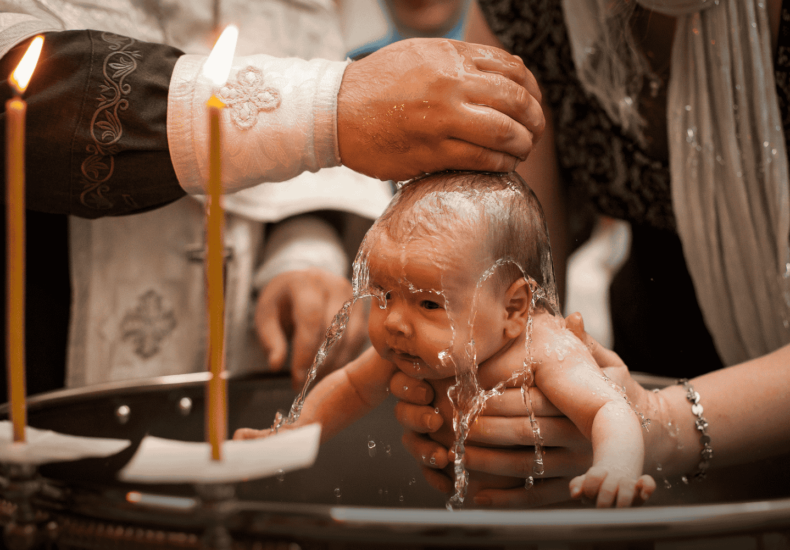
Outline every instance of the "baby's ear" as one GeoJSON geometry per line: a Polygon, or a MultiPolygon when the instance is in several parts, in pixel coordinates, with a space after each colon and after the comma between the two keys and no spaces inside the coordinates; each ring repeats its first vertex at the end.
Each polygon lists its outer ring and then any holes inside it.
{"type": "Polygon", "coordinates": [[[521,277],[513,282],[505,294],[505,305],[507,316],[505,327],[505,333],[508,338],[515,338],[522,334],[527,324],[529,318],[530,306],[532,298],[532,290],[525,277],[521,277]]]}

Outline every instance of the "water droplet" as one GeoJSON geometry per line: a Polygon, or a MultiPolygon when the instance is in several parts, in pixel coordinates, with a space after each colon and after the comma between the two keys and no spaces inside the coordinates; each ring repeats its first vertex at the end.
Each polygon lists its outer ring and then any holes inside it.
{"type": "Polygon", "coordinates": [[[334,489],[334,494],[337,499],[341,498],[342,494],[341,489],[338,487],[334,489]]]}
{"type": "Polygon", "coordinates": [[[409,387],[404,385],[403,388],[404,391],[408,391],[409,388],[407,388],[409,387]]]}
{"type": "Polygon", "coordinates": [[[764,147],[766,148],[770,147],[768,146],[770,145],[768,141],[764,141],[763,144],[764,147]]]}
{"type": "Polygon", "coordinates": [[[524,488],[528,490],[532,488],[534,485],[534,480],[532,476],[530,476],[525,479],[525,483],[524,488]]]}
{"type": "Polygon", "coordinates": [[[404,496],[405,495],[401,494],[399,496],[399,502],[404,502],[404,496]]]}
{"type": "Polygon", "coordinates": [[[667,478],[663,478],[663,486],[667,489],[671,489],[672,487],[672,485],[667,478]]]}
{"type": "Polygon", "coordinates": [[[368,447],[368,452],[370,457],[372,457],[376,456],[377,451],[376,446],[376,444],[374,440],[369,440],[367,445],[368,447]]]}
{"type": "Polygon", "coordinates": [[[656,465],[656,471],[661,472],[663,469],[661,462],[656,465]]]}
{"type": "Polygon", "coordinates": [[[429,461],[429,462],[431,465],[435,465],[436,463],[436,459],[435,457],[431,457],[429,461]]]}
{"type": "Polygon", "coordinates": [[[385,446],[385,452],[387,456],[387,457],[391,457],[391,447],[389,444],[385,446]]]}
{"type": "Polygon", "coordinates": [[[409,485],[411,486],[412,485],[416,483],[416,478],[412,477],[414,478],[411,478],[408,484],[409,485]]]}
{"type": "Polygon", "coordinates": [[[276,473],[276,478],[279,482],[283,482],[285,478],[285,474],[283,470],[282,469],[278,469],[276,473]]]}
{"type": "Polygon", "coordinates": [[[440,411],[438,407],[435,407],[434,411],[436,415],[440,414],[440,411]]]}

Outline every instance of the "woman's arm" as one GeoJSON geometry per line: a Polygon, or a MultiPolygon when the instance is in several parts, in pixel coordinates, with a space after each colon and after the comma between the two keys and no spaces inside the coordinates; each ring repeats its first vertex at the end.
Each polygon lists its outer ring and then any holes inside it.
{"type": "MultiPolygon", "coordinates": [[[[769,354],[744,363],[709,373],[691,380],[690,384],[699,395],[702,413],[708,424],[707,431],[714,454],[710,462],[710,468],[746,463],[790,452],[790,344],[769,354]]],[[[646,468],[652,470],[659,462],[667,475],[693,475],[702,459],[701,433],[696,426],[697,417],[692,413],[692,404],[686,399],[686,390],[679,384],[662,389],[659,393],[647,392],[628,376],[627,384],[629,397],[633,395],[652,419],[650,432],[646,438],[646,468]]],[[[625,367],[614,352],[595,346],[594,355],[599,362],[625,367]]]]}

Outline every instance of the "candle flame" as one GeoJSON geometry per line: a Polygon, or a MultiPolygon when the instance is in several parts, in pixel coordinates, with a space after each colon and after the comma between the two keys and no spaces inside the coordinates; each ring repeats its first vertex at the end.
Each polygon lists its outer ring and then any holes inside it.
{"type": "Polygon", "coordinates": [[[28,85],[36,66],[43,44],[44,38],[40,35],[34,38],[20,62],[16,68],[12,73],[9,80],[11,84],[16,90],[20,94],[24,93],[28,85]]]}
{"type": "Polygon", "coordinates": [[[226,82],[229,75],[236,46],[238,35],[238,28],[234,25],[228,25],[222,32],[204,65],[202,74],[211,81],[217,87],[221,86],[226,82]]]}

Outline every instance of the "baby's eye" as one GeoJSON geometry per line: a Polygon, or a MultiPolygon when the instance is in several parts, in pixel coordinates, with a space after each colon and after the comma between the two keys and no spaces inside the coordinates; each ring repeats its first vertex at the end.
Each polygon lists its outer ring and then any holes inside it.
{"type": "Polygon", "coordinates": [[[432,310],[439,309],[442,307],[437,303],[433,301],[428,300],[424,300],[419,304],[425,309],[432,310]]]}

